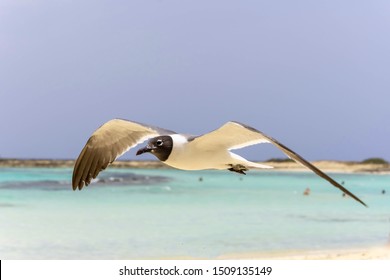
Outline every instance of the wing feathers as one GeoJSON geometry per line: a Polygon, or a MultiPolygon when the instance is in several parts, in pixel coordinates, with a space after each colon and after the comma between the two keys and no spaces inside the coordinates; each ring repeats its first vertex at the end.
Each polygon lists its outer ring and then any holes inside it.
{"type": "Polygon", "coordinates": [[[72,185],[73,189],[82,189],[84,185],[88,185],[92,179],[96,178],[101,170],[103,170],[117,158],[133,147],[151,137],[162,135],[174,134],[175,132],[157,127],[147,125],[135,122],[118,119],[114,119],[104,124],[96,130],[88,140],[85,146],[82,150],[75,164],[72,180],[72,185]]]}
{"type": "Polygon", "coordinates": [[[223,148],[229,150],[239,149],[245,147],[252,145],[269,142],[269,140],[261,136],[258,132],[253,130],[248,127],[236,122],[230,121],[232,122],[228,122],[221,127],[211,132],[194,138],[191,144],[196,146],[201,149],[210,149],[223,148]]]}
{"type": "Polygon", "coordinates": [[[233,122],[241,126],[242,128],[250,130],[254,132],[257,132],[261,137],[266,139],[271,143],[273,144],[281,150],[289,157],[295,161],[299,163],[313,171],[313,172],[329,182],[334,186],[338,188],[342,191],[350,196],[363,205],[367,207],[367,205],[360,199],[352,193],[338,183],[333,179],[313,165],[306,160],[301,156],[290,149],[273,138],[264,134],[264,133],[253,128],[242,124],[237,122],[233,122]]]}
{"type": "Polygon", "coordinates": [[[365,206],[367,206],[364,202],[334,180],[302,157],[296,153],[273,138],[254,128],[238,122],[230,121],[225,124],[216,130],[198,137],[191,142],[199,148],[204,149],[214,149],[225,148],[229,150],[241,148],[260,143],[272,143],[289,157],[299,163],[308,168],[327,181],[365,206]]]}
{"type": "Polygon", "coordinates": [[[329,182],[334,186],[338,188],[343,192],[347,194],[362,204],[367,207],[367,205],[360,199],[337,182],[312,164],[296,153],[287,147],[280,143],[274,139],[260,132],[258,133],[260,133],[265,137],[269,139],[272,144],[273,144],[280,149],[289,157],[295,161],[310,169],[311,170],[316,174],[329,182]]]}

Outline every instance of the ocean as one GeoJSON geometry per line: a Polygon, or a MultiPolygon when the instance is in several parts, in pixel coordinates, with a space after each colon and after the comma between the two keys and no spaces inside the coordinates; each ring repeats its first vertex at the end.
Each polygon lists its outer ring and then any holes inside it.
{"type": "Polygon", "coordinates": [[[99,175],[100,180],[79,191],[72,191],[70,182],[72,172],[71,168],[0,168],[0,259],[157,259],[190,258],[211,259],[226,255],[248,253],[363,247],[388,244],[390,240],[390,175],[329,173],[330,175],[363,200],[369,207],[364,207],[349,197],[343,197],[341,192],[324,180],[309,172],[251,171],[245,176],[223,171],[191,171],[148,169],[116,169],[111,167],[99,175]],[[310,196],[304,196],[303,192],[308,186],[311,190],[310,196]]]}

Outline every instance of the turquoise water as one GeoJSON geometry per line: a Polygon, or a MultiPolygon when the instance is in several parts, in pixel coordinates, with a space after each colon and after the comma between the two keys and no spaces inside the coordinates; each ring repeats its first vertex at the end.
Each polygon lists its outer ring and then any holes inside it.
{"type": "Polygon", "coordinates": [[[70,185],[71,169],[59,168],[42,169],[1,168],[0,176],[0,259],[130,259],[190,257],[195,258],[214,258],[226,254],[302,249],[324,249],[356,247],[387,244],[390,236],[390,175],[352,174],[330,174],[368,204],[369,208],[364,207],[351,199],[342,197],[341,192],[313,174],[304,172],[250,171],[246,176],[220,171],[189,172],[176,170],[140,170],[110,168],[101,174],[106,183],[97,182],[80,191],[72,191],[70,185]],[[311,196],[302,196],[303,190],[311,187],[311,196]]]}

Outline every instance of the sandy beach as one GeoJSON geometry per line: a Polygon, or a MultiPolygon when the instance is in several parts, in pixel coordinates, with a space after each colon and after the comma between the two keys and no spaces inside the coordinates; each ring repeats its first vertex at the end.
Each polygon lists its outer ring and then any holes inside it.
{"type": "MultiPolygon", "coordinates": [[[[322,161],[317,161],[311,162],[318,168],[326,172],[349,173],[390,173],[390,164],[379,164],[344,161],[330,161],[324,160],[322,161]]],[[[74,165],[74,160],[36,159],[0,159],[0,167],[45,167],[49,168],[52,167],[67,167],[72,168],[74,165]]],[[[159,161],[122,161],[120,160],[113,163],[112,166],[118,168],[122,168],[163,169],[169,169],[172,168],[159,161]]],[[[258,162],[260,163],[269,165],[274,167],[275,170],[296,171],[309,171],[307,168],[294,162],[278,162],[268,161],[266,162],[258,162]]]]}
{"type": "Polygon", "coordinates": [[[265,259],[272,260],[390,260],[390,244],[385,246],[379,246],[363,248],[343,249],[321,250],[290,251],[270,252],[266,253],[260,252],[247,253],[239,254],[228,254],[220,256],[216,259],[228,260],[232,259],[251,260],[258,260],[256,259],[265,260],[265,259]]]}

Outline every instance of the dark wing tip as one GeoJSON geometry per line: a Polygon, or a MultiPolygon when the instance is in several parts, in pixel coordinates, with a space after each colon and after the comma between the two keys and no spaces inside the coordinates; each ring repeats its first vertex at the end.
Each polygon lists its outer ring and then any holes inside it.
{"type": "Polygon", "coordinates": [[[75,163],[73,171],[72,182],[72,186],[73,190],[76,190],[78,188],[80,189],[84,186],[82,186],[80,181],[82,174],[81,165],[85,165],[83,164],[82,164],[84,160],[84,156],[86,152],[87,148],[87,146],[85,146],[78,157],[75,163]]]}
{"type": "Polygon", "coordinates": [[[80,190],[85,186],[87,186],[91,181],[99,160],[99,154],[97,150],[89,146],[90,140],[89,140],[81,152],[75,163],[72,179],[72,186],[73,190],[79,189],[80,190]]]}
{"type": "Polygon", "coordinates": [[[78,189],[80,190],[82,189],[84,185],[84,181],[81,180],[81,174],[79,173],[82,173],[79,169],[75,167],[73,174],[72,183],[72,188],[74,191],[78,189]]]}
{"type": "Polygon", "coordinates": [[[299,155],[292,151],[288,148],[278,143],[278,144],[282,146],[287,155],[294,160],[302,164],[313,171],[313,172],[327,181],[351,197],[355,200],[360,203],[366,207],[368,207],[363,201],[351,192],[337,182],[329,176],[319,169],[312,164],[310,163],[299,155]]]}
{"type": "Polygon", "coordinates": [[[73,181],[72,183],[72,187],[73,191],[76,191],[77,189],[80,190],[85,186],[88,186],[88,183],[84,182],[86,181],[81,180],[79,181],[73,181]]]}
{"type": "Polygon", "coordinates": [[[364,206],[368,208],[368,205],[366,204],[360,199],[352,193],[340,185],[338,183],[337,186],[335,185],[337,187],[341,190],[347,195],[351,197],[355,200],[362,204],[364,206]]]}
{"type": "Polygon", "coordinates": [[[293,151],[273,138],[254,128],[244,124],[236,121],[232,121],[232,122],[242,126],[245,128],[257,133],[259,133],[265,138],[273,144],[280,149],[289,157],[295,161],[298,162],[311,170],[316,174],[324,179],[357,201],[366,207],[368,207],[364,202],[355,195],[342,186],[330,177],[298,154],[293,151]]]}
{"type": "Polygon", "coordinates": [[[74,167],[72,181],[72,186],[73,190],[79,189],[80,190],[85,186],[87,186],[91,183],[92,179],[95,179],[101,171],[105,170],[109,164],[111,164],[115,159],[112,154],[112,151],[94,147],[92,147],[87,143],[77,159],[74,167]]]}
{"type": "Polygon", "coordinates": [[[79,190],[81,190],[83,188],[84,184],[84,183],[85,182],[81,181],[77,183],[73,183],[72,186],[73,184],[73,189],[74,191],[78,189],[79,190]]]}
{"type": "Polygon", "coordinates": [[[366,207],[368,207],[363,201],[351,192],[344,187],[342,186],[328,175],[306,160],[299,155],[280,143],[275,140],[271,138],[273,142],[277,143],[277,147],[278,145],[289,157],[297,162],[298,162],[305,166],[311,170],[316,174],[324,179],[340,190],[348,195],[366,207]]]}

